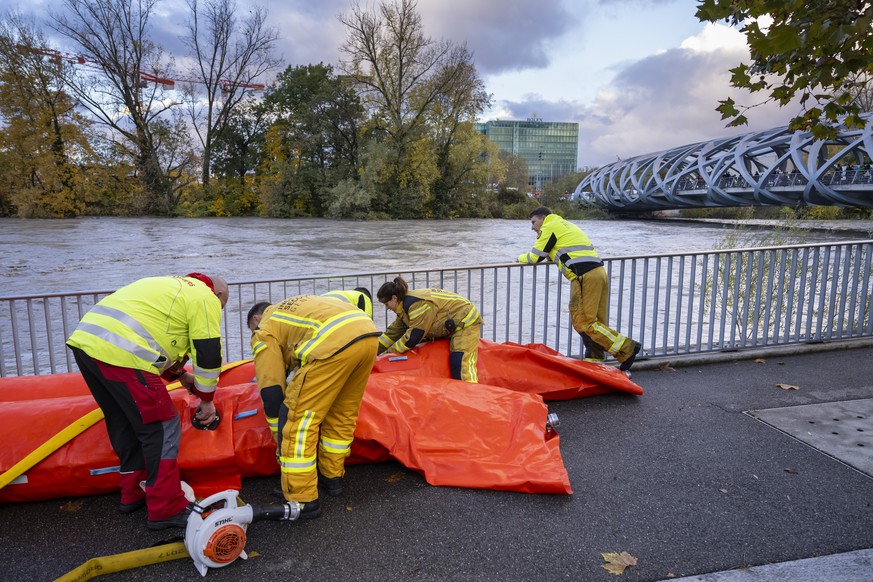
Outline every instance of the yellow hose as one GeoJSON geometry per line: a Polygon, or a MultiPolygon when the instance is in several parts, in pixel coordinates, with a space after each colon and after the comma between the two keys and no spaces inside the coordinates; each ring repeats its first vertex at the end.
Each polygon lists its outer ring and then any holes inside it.
{"type": "MultiPolygon", "coordinates": [[[[182,558],[191,557],[182,541],[103,557],[93,558],[62,576],[58,578],[53,582],[82,582],[101,575],[115,573],[125,570],[156,564],[182,558]]],[[[247,504],[241,498],[237,497],[237,506],[241,507],[247,504]]]]}
{"type": "MultiPolygon", "coordinates": [[[[92,426],[104,418],[103,411],[98,408],[86,414],[63,429],[25,457],[0,476],[0,490],[24,473],[92,426]]],[[[251,360],[242,360],[236,362],[224,364],[221,369],[221,373],[230,370],[251,360]]],[[[181,383],[177,381],[167,385],[168,392],[181,388],[181,383]]]]}
{"type": "Polygon", "coordinates": [[[190,557],[182,541],[163,545],[113,555],[93,558],[71,571],[55,580],[55,582],[83,582],[102,575],[115,573],[130,569],[190,557]]]}

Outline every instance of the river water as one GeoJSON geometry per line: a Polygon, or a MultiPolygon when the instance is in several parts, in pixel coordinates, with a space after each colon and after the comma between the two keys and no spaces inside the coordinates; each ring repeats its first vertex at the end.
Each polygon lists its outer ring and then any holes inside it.
{"type": "MultiPolygon", "coordinates": [[[[197,271],[220,275],[233,282],[312,276],[512,263],[519,254],[529,249],[535,239],[528,220],[467,219],[450,221],[389,221],[353,222],[324,219],[213,218],[195,219],[127,218],[84,218],[61,220],[0,219],[0,297],[112,290],[141,277],[197,271]]],[[[748,231],[740,235],[719,225],[646,221],[576,221],[589,235],[602,257],[611,257],[724,249],[728,240],[735,249],[761,233],[748,231]]],[[[791,242],[820,242],[858,238],[847,234],[808,232],[791,242]]]]}

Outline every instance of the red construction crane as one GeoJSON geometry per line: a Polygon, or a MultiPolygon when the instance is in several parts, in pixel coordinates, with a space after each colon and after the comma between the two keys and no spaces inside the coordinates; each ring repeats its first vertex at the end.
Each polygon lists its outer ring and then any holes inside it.
{"type": "MultiPolygon", "coordinates": [[[[79,66],[84,66],[93,70],[103,70],[100,66],[95,63],[90,62],[83,56],[50,49],[35,48],[18,45],[19,50],[30,52],[47,56],[52,58],[59,62],[66,61],[79,66]]],[[[174,90],[176,82],[204,84],[202,79],[174,78],[162,77],[139,71],[139,76],[144,87],[147,83],[160,84],[164,90],[174,90]]],[[[249,89],[255,91],[261,91],[265,88],[265,84],[251,83],[239,83],[223,79],[218,82],[223,93],[227,93],[233,88],[249,89]]]]}

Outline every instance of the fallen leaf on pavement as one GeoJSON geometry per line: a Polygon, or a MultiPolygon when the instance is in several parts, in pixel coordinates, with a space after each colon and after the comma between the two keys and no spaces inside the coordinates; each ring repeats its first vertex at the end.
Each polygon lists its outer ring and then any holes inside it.
{"type": "Polygon", "coordinates": [[[660,371],[665,372],[673,372],[676,370],[670,364],[670,362],[664,362],[660,364],[659,363],[658,367],[660,371]]]}
{"type": "Polygon", "coordinates": [[[754,363],[761,364],[765,364],[766,362],[766,360],[762,358],[758,358],[754,360],[754,363]]]}
{"type": "Polygon", "coordinates": [[[627,552],[624,551],[620,553],[603,553],[601,554],[606,563],[600,566],[609,572],[616,575],[621,575],[627,567],[635,566],[637,563],[637,559],[627,552]]]}
{"type": "Polygon", "coordinates": [[[77,500],[73,501],[70,501],[61,505],[60,508],[61,511],[71,513],[78,512],[82,508],[84,504],[84,500],[77,500]]]}
{"type": "Polygon", "coordinates": [[[387,480],[390,483],[395,483],[405,478],[405,474],[402,472],[398,471],[389,476],[387,480]]]}
{"type": "Polygon", "coordinates": [[[784,390],[799,390],[799,387],[794,385],[780,383],[776,386],[784,390]]]}

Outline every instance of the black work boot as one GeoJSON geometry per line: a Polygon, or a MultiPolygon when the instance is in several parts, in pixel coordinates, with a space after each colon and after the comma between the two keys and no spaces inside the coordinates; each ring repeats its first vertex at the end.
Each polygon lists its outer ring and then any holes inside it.
{"type": "Polygon", "coordinates": [[[158,521],[148,520],[147,523],[148,530],[161,530],[171,528],[186,528],[188,523],[188,518],[192,511],[192,505],[190,502],[181,512],[167,519],[158,521]]]}
{"type": "Polygon", "coordinates": [[[120,513],[125,514],[129,514],[137,511],[142,508],[146,506],[146,500],[147,499],[143,498],[138,500],[131,503],[119,503],[118,508],[120,513]]]}
{"type": "Polygon", "coordinates": [[[302,519],[312,519],[320,517],[321,513],[320,503],[318,499],[308,502],[301,502],[300,505],[301,510],[299,518],[302,519]]]}
{"type": "Polygon", "coordinates": [[[619,369],[624,372],[629,371],[634,362],[636,357],[641,350],[641,344],[635,341],[634,342],[634,347],[631,356],[621,363],[619,369]]]}
{"type": "Polygon", "coordinates": [[[323,489],[329,496],[336,497],[342,495],[343,492],[342,477],[327,478],[320,473],[318,475],[318,486],[323,489]]]}

